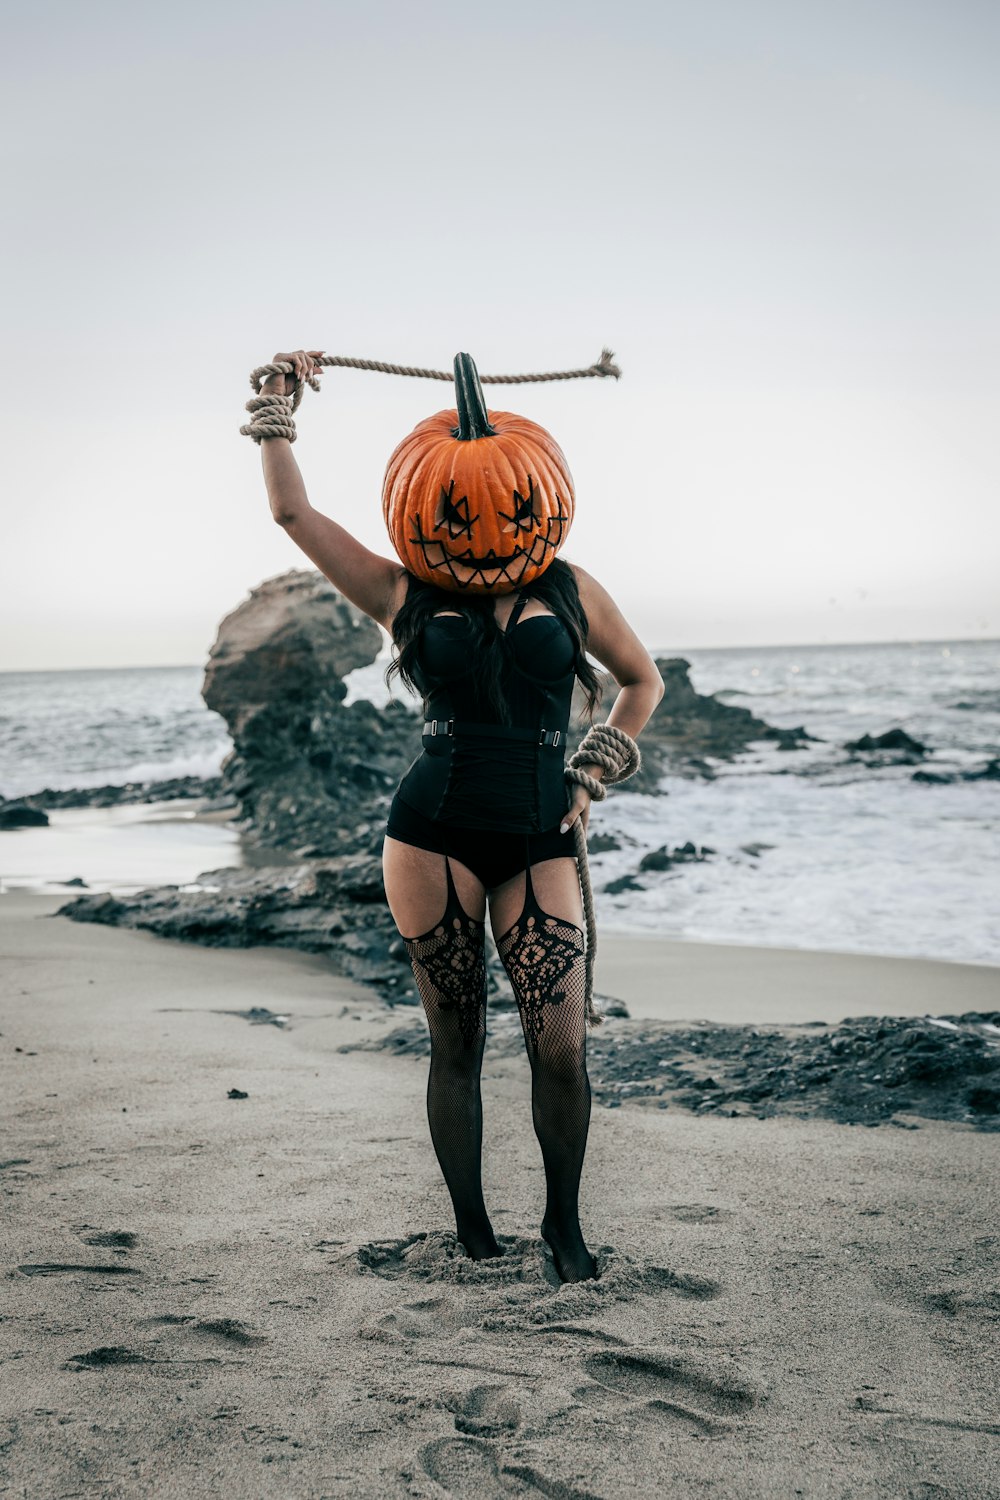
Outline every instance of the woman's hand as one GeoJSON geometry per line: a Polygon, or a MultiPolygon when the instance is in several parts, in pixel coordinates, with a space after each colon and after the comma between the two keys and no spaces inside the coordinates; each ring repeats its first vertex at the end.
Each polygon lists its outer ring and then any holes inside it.
{"type": "Polygon", "coordinates": [[[273,363],[283,362],[292,364],[295,372],[290,375],[268,377],[263,386],[264,391],[292,396],[296,382],[302,382],[313,375],[322,373],[324,367],[316,363],[325,350],[312,351],[298,350],[292,352],[276,353],[273,357],[273,363]]]}
{"type": "Polygon", "coordinates": [[[571,829],[578,819],[582,821],[582,825],[585,832],[587,828],[592,797],[589,791],[579,784],[574,784],[571,804],[560,825],[560,832],[565,833],[571,829]]]}

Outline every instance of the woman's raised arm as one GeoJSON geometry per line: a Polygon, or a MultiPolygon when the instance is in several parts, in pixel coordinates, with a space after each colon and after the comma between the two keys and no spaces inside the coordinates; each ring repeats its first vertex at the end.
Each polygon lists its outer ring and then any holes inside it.
{"type": "MultiPolygon", "coordinates": [[[[373,553],[340,525],[311,506],[290,442],[284,437],[264,439],[260,444],[264,476],[272,515],[297,545],[346,598],[390,631],[391,622],[405,594],[406,572],[399,563],[373,553]]],[[[322,351],[299,351],[275,354],[274,362],[291,362],[299,380],[321,369],[315,362],[322,351]]],[[[261,392],[291,395],[295,377],[276,375],[265,380],[261,392]]]]}

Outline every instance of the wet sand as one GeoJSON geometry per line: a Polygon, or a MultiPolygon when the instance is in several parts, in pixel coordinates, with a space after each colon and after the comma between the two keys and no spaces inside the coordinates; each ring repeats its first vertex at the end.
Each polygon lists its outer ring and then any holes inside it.
{"type": "Polygon", "coordinates": [[[624,1000],[632,1017],[663,1020],[708,1020],[725,1023],[776,1024],[834,1023],[853,1016],[914,1016],[1000,1009],[1000,967],[914,959],[670,940],[646,935],[600,934],[597,989],[624,1000]]]}
{"type": "MultiPolygon", "coordinates": [[[[324,960],[290,952],[215,950],[47,917],[63,899],[12,892],[0,897],[4,1082],[1,1477],[13,1495],[309,1497],[625,1496],[995,1497],[993,1471],[1000,1426],[995,1329],[1000,1316],[997,1138],[954,1123],[869,1128],[805,1119],[704,1118],[632,1104],[594,1111],[583,1191],[583,1224],[603,1270],[599,1282],[560,1288],[537,1240],[544,1191],[523,1056],[486,1056],[485,1192],[507,1255],[497,1262],[469,1263],[449,1235],[449,1206],[425,1128],[426,1060],[337,1049],[379,1036],[407,1019],[330,973],[324,960]],[[258,1006],[288,1021],[254,1026],[235,1013],[258,1006]]],[[[757,1004],[748,950],[669,944],[690,1000],[673,1014],[696,1019],[733,994],[757,1004]]],[[[774,957],[759,993],[791,1008],[822,992],[821,1019],[834,1020],[829,955],[774,957]]],[[[928,975],[919,1007],[946,1014],[985,1003],[928,975]]],[[[894,960],[852,960],[860,993],[888,995],[894,960]]],[[[615,939],[604,939],[600,989],[618,994],[615,939]]]]}

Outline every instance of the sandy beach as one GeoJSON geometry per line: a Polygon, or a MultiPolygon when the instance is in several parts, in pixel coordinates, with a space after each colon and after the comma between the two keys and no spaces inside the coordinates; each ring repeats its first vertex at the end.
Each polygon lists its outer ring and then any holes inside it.
{"type": "Polygon", "coordinates": [[[727,1023],[782,1024],[832,1023],[854,1016],[914,1016],[1000,1010],[1000,967],[897,957],[672,940],[610,931],[600,936],[600,987],[625,1001],[632,1017],[666,1020],[709,1020],[727,1023]]]}
{"type": "MultiPolygon", "coordinates": [[[[560,1500],[629,1496],[990,1497],[997,1489],[997,1137],[954,1122],[868,1128],[807,1119],[705,1118],[636,1101],[594,1111],[583,1189],[583,1225],[601,1266],[599,1282],[560,1287],[537,1239],[544,1184],[529,1112],[525,1059],[487,1054],[484,1076],[486,1197],[507,1254],[498,1262],[470,1263],[456,1245],[424,1114],[426,1059],[342,1049],[398,1028],[402,1015],[331,973],[325,960],[291,952],[214,950],[50,917],[62,898],[8,891],[0,900],[5,1078],[2,1492],[19,1495],[342,1497],[547,1496],[560,1500]],[[238,1014],[258,1006],[288,1020],[254,1026],[238,1014]]],[[[855,985],[840,1010],[857,1015],[862,996],[903,993],[925,972],[918,1005],[948,1014],[985,1004],[996,970],[678,944],[669,946],[676,1016],[720,1015],[726,994],[765,995],[788,1017],[811,986],[833,1020],[839,971],[855,985]]],[[[641,986],[608,938],[599,988],[637,1004],[641,986]]]]}

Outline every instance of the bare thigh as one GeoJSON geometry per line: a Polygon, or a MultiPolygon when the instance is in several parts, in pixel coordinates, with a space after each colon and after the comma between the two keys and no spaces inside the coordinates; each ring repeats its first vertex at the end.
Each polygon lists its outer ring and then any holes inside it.
{"type": "MultiPolygon", "coordinates": [[[[440,921],[447,902],[447,881],[444,855],[407,844],[387,836],[383,848],[383,874],[387,900],[391,914],[402,937],[409,939],[424,935],[440,921]]],[[[485,887],[464,865],[452,858],[449,862],[457,894],[466,914],[479,922],[485,920],[485,887]]]]}
{"type": "MultiPolygon", "coordinates": [[[[545,913],[580,927],[584,924],[577,862],[571,858],[555,858],[531,866],[531,880],[536,900],[545,913]]],[[[524,905],[527,880],[523,871],[510,880],[496,887],[490,894],[490,919],[494,936],[498,938],[507,932],[520,916],[524,905]]]]}

